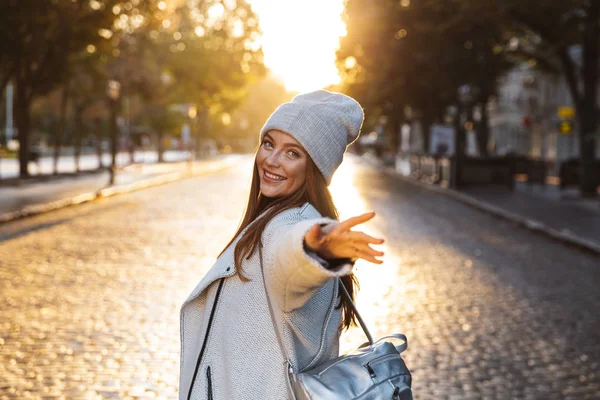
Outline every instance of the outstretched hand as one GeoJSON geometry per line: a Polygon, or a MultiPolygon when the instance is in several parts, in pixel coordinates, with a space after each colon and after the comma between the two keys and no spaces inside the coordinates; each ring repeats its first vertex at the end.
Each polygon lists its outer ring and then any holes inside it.
{"type": "Polygon", "coordinates": [[[325,259],[344,258],[360,258],[373,263],[380,264],[383,262],[375,257],[384,256],[384,253],[374,249],[369,245],[374,244],[382,244],[385,240],[372,237],[362,232],[350,230],[350,229],[375,217],[375,212],[371,212],[353,217],[339,223],[325,226],[316,225],[311,228],[304,237],[305,243],[309,248],[325,259]]]}

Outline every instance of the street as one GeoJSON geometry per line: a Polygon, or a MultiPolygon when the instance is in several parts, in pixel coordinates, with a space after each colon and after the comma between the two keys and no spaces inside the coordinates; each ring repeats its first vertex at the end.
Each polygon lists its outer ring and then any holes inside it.
{"type": "MultiPolygon", "coordinates": [[[[359,262],[355,269],[361,284],[357,305],[375,337],[400,331],[408,336],[408,350],[403,354],[413,375],[414,399],[600,399],[600,273],[598,258],[477,211],[432,192],[386,176],[353,156],[336,173],[331,189],[343,219],[373,209],[378,215],[364,229],[386,239],[382,266],[359,262]]],[[[179,307],[234,233],[244,208],[251,174],[250,157],[231,169],[0,225],[0,287],[3,301],[0,310],[0,400],[36,398],[94,399],[177,399],[179,364],[179,307]]],[[[365,341],[356,327],[342,337],[342,351],[348,351],[365,341]]]]}

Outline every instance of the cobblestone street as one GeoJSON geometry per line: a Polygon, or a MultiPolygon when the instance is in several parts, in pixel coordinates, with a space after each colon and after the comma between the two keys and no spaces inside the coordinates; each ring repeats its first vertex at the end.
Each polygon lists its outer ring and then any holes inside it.
{"type": "MultiPolygon", "coordinates": [[[[331,188],[343,218],[372,209],[379,214],[366,229],[386,238],[384,264],[380,266],[358,262],[356,269],[361,285],[357,304],[375,336],[402,331],[410,339],[405,359],[412,372],[414,399],[600,399],[600,262],[592,256],[469,208],[448,198],[386,176],[353,157],[337,173],[331,188]]],[[[243,211],[252,166],[248,158],[235,168],[0,225],[0,399],[177,399],[179,364],[179,308],[233,234],[243,211]]],[[[358,328],[343,336],[342,350],[350,350],[364,341],[358,328]]]]}

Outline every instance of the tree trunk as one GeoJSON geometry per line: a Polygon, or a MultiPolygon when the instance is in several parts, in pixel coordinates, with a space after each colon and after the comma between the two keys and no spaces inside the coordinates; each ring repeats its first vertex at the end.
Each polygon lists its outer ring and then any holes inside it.
{"type": "Polygon", "coordinates": [[[489,117],[487,109],[487,98],[482,101],[481,107],[481,120],[478,125],[477,130],[477,140],[478,148],[480,155],[485,157],[489,156],[488,145],[490,133],[489,124],[489,117]]]}
{"type": "Polygon", "coordinates": [[[208,110],[205,109],[198,113],[197,122],[198,126],[197,127],[196,133],[195,154],[196,152],[195,158],[197,159],[203,156],[202,153],[202,140],[201,142],[203,132],[207,132],[209,127],[208,126],[208,110]]]}
{"type": "Polygon", "coordinates": [[[393,113],[389,117],[389,126],[388,130],[390,137],[390,148],[393,154],[397,154],[399,149],[399,144],[398,133],[399,129],[398,128],[400,124],[400,118],[398,114],[398,111],[394,109],[393,113]]]}
{"type": "Polygon", "coordinates": [[[582,195],[587,196],[592,196],[596,194],[596,178],[594,174],[595,149],[596,145],[595,141],[596,123],[597,93],[599,58],[598,47],[600,44],[600,26],[599,22],[600,14],[600,3],[594,1],[589,5],[583,37],[583,72],[584,86],[583,100],[581,104],[581,109],[579,113],[580,135],[580,190],[582,195]]]}
{"type": "Polygon", "coordinates": [[[164,161],[163,158],[164,149],[163,148],[163,141],[164,135],[162,131],[157,132],[157,150],[158,162],[160,163],[164,161]]]}
{"type": "Polygon", "coordinates": [[[58,164],[60,156],[60,152],[62,145],[62,140],[64,136],[66,128],[67,109],[68,103],[68,97],[69,93],[68,88],[68,83],[65,83],[62,91],[61,98],[60,111],[59,122],[58,127],[56,132],[54,153],[53,168],[53,174],[58,174],[58,164]]]}
{"type": "Polygon", "coordinates": [[[75,107],[75,115],[74,144],[74,160],[76,172],[80,172],[80,159],[82,142],[83,122],[82,116],[83,112],[83,108],[80,104],[75,107]]]}
{"type": "Polygon", "coordinates": [[[102,157],[102,142],[103,136],[102,121],[100,118],[96,118],[95,121],[96,141],[97,139],[96,146],[96,152],[98,159],[98,168],[101,169],[105,166],[103,166],[102,157]]]}
{"type": "Polygon", "coordinates": [[[110,134],[111,148],[111,169],[114,173],[116,167],[118,150],[118,144],[117,121],[116,122],[117,114],[117,100],[109,101],[110,113],[109,130],[110,134]]]}
{"type": "Polygon", "coordinates": [[[579,82],[578,77],[576,73],[576,65],[571,59],[569,55],[566,47],[563,47],[558,50],[558,56],[561,62],[563,69],[563,73],[565,77],[569,91],[578,113],[579,113],[581,106],[581,97],[579,87],[579,82]]]}
{"type": "Polygon", "coordinates": [[[28,165],[30,157],[30,146],[29,142],[30,132],[30,117],[31,101],[27,93],[24,79],[16,79],[16,90],[14,114],[15,114],[15,122],[18,130],[19,144],[19,174],[21,178],[26,178],[29,176],[28,165]]]}
{"type": "Polygon", "coordinates": [[[454,135],[455,144],[452,173],[452,186],[457,189],[461,188],[462,184],[461,180],[462,172],[461,172],[463,160],[465,155],[465,131],[462,116],[465,111],[460,102],[456,102],[457,112],[454,122],[455,136],[454,135]]]}

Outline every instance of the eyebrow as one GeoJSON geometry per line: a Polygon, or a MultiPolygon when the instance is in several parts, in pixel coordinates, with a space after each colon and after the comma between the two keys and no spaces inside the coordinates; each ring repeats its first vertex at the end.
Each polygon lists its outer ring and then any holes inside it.
{"type": "MultiPolygon", "coordinates": [[[[304,154],[307,154],[305,150],[299,145],[295,143],[288,142],[284,142],[283,145],[283,147],[293,147],[299,150],[304,154]]],[[[266,138],[274,142],[275,142],[275,140],[269,133],[265,133],[265,138],[266,138]]]]}

